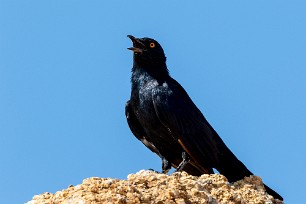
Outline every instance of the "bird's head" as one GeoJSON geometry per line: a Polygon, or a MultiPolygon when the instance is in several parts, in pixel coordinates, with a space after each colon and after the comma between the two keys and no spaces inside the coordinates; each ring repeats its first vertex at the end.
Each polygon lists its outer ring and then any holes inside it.
{"type": "Polygon", "coordinates": [[[133,51],[134,55],[134,67],[140,67],[148,70],[149,71],[159,72],[163,70],[164,68],[164,71],[168,72],[166,66],[166,58],[163,49],[159,43],[155,40],[150,38],[144,37],[146,38],[137,38],[131,35],[127,35],[131,40],[133,43],[133,47],[127,48],[132,51],[133,51]]]}

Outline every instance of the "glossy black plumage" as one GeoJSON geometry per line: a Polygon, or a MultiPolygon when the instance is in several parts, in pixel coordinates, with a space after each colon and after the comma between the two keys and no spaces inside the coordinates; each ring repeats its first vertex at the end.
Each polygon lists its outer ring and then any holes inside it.
{"type": "MultiPolygon", "coordinates": [[[[175,169],[182,163],[182,155],[186,155],[189,159],[187,165],[183,167],[183,170],[193,175],[200,175],[204,173],[213,173],[212,167],[216,169],[222,174],[225,175],[230,182],[236,181],[253,174],[236,157],[227,147],[199,110],[179,83],[170,77],[166,64],[166,59],[163,49],[157,41],[149,38],[137,38],[129,36],[133,43],[133,47],[127,49],[133,50],[133,64],[131,81],[132,85],[131,96],[130,100],[126,104],[126,115],[129,126],[134,135],[148,148],[162,159],[162,164],[163,172],[167,172],[172,165],[175,169]]],[[[282,200],[282,197],[265,185],[268,193],[277,198],[282,200]]]]}

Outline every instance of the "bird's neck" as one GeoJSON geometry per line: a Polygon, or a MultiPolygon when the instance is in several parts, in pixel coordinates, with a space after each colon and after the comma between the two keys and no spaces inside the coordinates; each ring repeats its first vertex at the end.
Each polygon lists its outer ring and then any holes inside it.
{"type": "Polygon", "coordinates": [[[155,60],[152,62],[148,63],[144,61],[136,60],[138,59],[134,57],[132,72],[133,73],[137,74],[135,75],[148,74],[152,77],[157,80],[161,80],[165,78],[169,77],[169,72],[166,65],[165,60],[155,60]]]}
{"type": "Polygon", "coordinates": [[[135,66],[135,63],[132,69],[132,75],[131,79],[132,85],[141,86],[149,81],[154,80],[159,81],[157,82],[162,82],[166,80],[170,77],[169,74],[169,73],[167,68],[165,64],[162,68],[162,65],[158,65],[158,67],[152,66],[140,67],[142,66],[135,66]]]}

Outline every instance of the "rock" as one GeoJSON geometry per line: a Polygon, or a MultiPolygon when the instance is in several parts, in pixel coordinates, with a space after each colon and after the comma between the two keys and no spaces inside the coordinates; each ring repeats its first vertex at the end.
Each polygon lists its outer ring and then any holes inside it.
{"type": "Polygon", "coordinates": [[[256,204],[263,203],[268,204],[272,203],[281,204],[282,202],[274,198],[266,193],[260,177],[254,176],[246,177],[242,180],[232,183],[228,183],[227,179],[222,175],[218,174],[205,174],[199,177],[189,175],[185,172],[176,172],[171,175],[161,174],[146,170],[142,170],[137,173],[128,175],[128,180],[123,180],[108,178],[100,178],[94,177],[83,180],[83,183],[76,186],[69,186],[66,190],[59,191],[54,194],[50,193],[44,193],[39,195],[35,195],[31,201],[26,204],[89,204],[102,203],[110,204],[114,203],[125,204],[144,203],[169,204],[216,203],[252,203],[256,204]]]}

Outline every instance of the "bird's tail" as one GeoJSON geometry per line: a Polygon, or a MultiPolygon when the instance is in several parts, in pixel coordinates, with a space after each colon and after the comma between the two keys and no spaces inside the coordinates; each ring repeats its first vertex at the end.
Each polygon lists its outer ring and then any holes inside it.
{"type": "MultiPolygon", "coordinates": [[[[235,155],[228,149],[229,152],[227,152],[224,154],[220,155],[219,159],[219,164],[216,168],[219,172],[227,178],[229,182],[234,182],[242,179],[247,176],[253,175],[253,173],[247,169],[247,168],[241,161],[237,159],[235,155]]],[[[282,200],[284,199],[280,196],[280,195],[270,188],[264,184],[267,193],[277,199],[282,200]]]]}
{"type": "Polygon", "coordinates": [[[282,195],[281,197],[277,192],[276,192],[264,184],[265,189],[267,193],[275,198],[280,200],[283,201],[282,195]]]}

